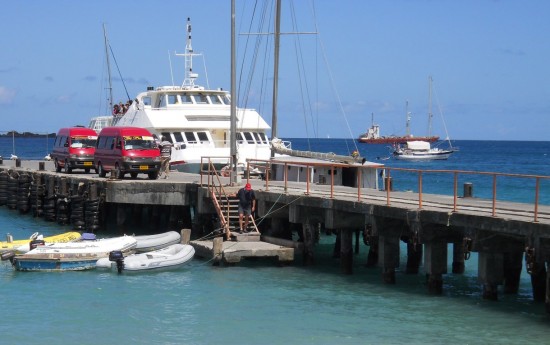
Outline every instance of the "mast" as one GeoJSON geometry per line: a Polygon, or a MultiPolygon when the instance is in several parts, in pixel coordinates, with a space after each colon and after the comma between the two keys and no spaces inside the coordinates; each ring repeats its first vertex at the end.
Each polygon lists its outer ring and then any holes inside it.
{"type": "Polygon", "coordinates": [[[236,35],[235,28],[235,0],[232,0],[231,3],[231,83],[230,92],[231,96],[230,113],[230,155],[232,159],[232,164],[231,168],[232,174],[231,181],[233,184],[233,178],[236,179],[237,161],[236,131],[236,105],[237,101],[236,92],[236,59],[235,36],[236,35]]]}
{"type": "Polygon", "coordinates": [[[108,99],[109,105],[109,111],[112,112],[113,110],[113,104],[112,85],[111,72],[109,56],[109,46],[106,29],[105,22],[103,25],[104,37],[105,47],[106,61],[108,73],[109,93],[109,101],[108,99]]]}
{"type": "Polygon", "coordinates": [[[198,56],[202,54],[195,54],[192,47],[192,40],[191,33],[192,29],[191,22],[190,18],[188,16],[186,25],[187,33],[186,42],[185,53],[181,54],[174,54],[177,56],[184,56],[185,66],[185,77],[181,87],[187,87],[192,88],[194,85],[194,81],[198,78],[198,74],[193,72],[193,61],[192,63],[193,56],[198,56]]]}
{"type": "MultiPolygon", "coordinates": [[[[277,109],[278,87],[279,56],[280,36],[280,24],[281,4],[281,0],[275,0],[276,6],[275,26],[274,39],[274,67],[273,84],[272,119],[272,139],[277,137],[277,109]]],[[[271,156],[273,158],[275,153],[272,149],[271,156]]]]}
{"type": "Polygon", "coordinates": [[[432,125],[433,112],[432,114],[432,84],[433,80],[431,76],[429,76],[429,95],[428,114],[428,137],[432,136],[431,135],[432,125]]]}
{"type": "Polygon", "coordinates": [[[411,115],[409,111],[408,110],[408,100],[406,100],[406,136],[409,137],[410,137],[410,125],[411,115]]]}

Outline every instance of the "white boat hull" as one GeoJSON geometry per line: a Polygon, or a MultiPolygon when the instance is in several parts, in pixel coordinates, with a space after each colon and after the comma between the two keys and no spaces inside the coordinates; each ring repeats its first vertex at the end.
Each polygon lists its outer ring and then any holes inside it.
{"type": "MultiPolygon", "coordinates": [[[[184,265],[193,258],[195,251],[192,246],[183,244],[174,244],[158,250],[145,253],[132,254],[123,258],[123,265],[122,271],[127,272],[154,271],[169,270],[177,269],[184,265]]],[[[100,269],[108,269],[117,270],[117,262],[110,261],[108,257],[97,260],[96,267],[100,269]]]]}
{"type": "Polygon", "coordinates": [[[85,270],[95,268],[95,264],[97,260],[104,257],[108,257],[110,252],[115,251],[120,251],[125,253],[129,253],[133,251],[137,244],[137,240],[131,236],[124,236],[120,237],[87,241],[83,241],[62,243],[52,243],[37,247],[25,254],[17,255],[12,259],[12,263],[15,269],[21,271],[55,271],[78,270],[85,270]]]}
{"type": "Polygon", "coordinates": [[[409,154],[403,153],[404,154],[396,153],[395,152],[394,157],[399,160],[417,161],[438,160],[445,160],[449,158],[453,151],[444,151],[436,153],[413,153],[409,154]]]}
{"type": "Polygon", "coordinates": [[[134,252],[139,253],[148,252],[164,248],[173,244],[178,244],[181,240],[181,236],[178,232],[174,231],[171,231],[159,234],[147,235],[139,235],[134,237],[137,241],[137,245],[134,252]]]}

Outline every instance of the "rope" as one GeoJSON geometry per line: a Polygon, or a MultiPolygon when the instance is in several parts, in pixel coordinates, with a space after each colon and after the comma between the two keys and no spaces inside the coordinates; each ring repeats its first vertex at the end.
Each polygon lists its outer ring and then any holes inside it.
{"type": "Polygon", "coordinates": [[[269,210],[263,217],[256,218],[253,220],[260,219],[260,221],[256,223],[258,225],[267,217],[273,213],[277,212],[282,209],[290,205],[300,199],[304,197],[302,196],[300,196],[295,199],[292,201],[280,207],[274,211],[271,211],[275,205],[278,200],[280,199],[283,194],[284,193],[281,193],[278,198],[273,205],[269,210]]]}

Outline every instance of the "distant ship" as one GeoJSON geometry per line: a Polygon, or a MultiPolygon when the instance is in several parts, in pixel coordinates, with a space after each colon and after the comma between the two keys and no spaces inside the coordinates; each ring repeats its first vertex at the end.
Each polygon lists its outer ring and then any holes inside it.
{"type": "Polygon", "coordinates": [[[362,143],[381,144],[396,144],[405,143],[411,141],[416,141],[435,142],[439,140],[439,136],[428,136],[416,137],[412,135],[400,136],[380,136],[380,126],[373,123],[366,133],[361,134],[357,140],[362,143]]]}
{"type": "MultiPolygon", "coordinates": [[[[408,100],[406,103],[406,135],[402,136],[380,136],[380,127],[374,123],[374,114],[371,115],[371,127],[364,133],[359,136],[358,141],[362,143],[383,144],[398,144],[405,143],[410,141],[414,141],[435,142],[439,140],[439,136],[430,136],[432,135],[416,137],[410,134],[410,120],[411,118],[410,113],[408,110],[408,100]]],[[[431,129],[431,121],[432,113],[431,115],[431,108],[429,113],[430,127],[431,129]]]]}

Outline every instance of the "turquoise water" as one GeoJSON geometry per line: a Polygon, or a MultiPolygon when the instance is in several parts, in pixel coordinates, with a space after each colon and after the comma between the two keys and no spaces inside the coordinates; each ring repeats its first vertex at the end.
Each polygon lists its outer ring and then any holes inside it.
{"type": "MultiPolygon", "coordinates": [[[[379,269],[365,267],[367,248],[363,245],[354,260],[354,275],[341,275],[338,260],[331,257],[334,236],[323,236],[316,250],[316,266],[304,267],[299,260],[292,266],[278,267],[269,260],[247,261],[235,267],[214,267],[208,261],[196,258],[182,270],[154,274],[124,275],[101,271],[50,273],[15,272],[6,262],[0,263],[0,293],[4,301],[5,318],[0,324],[0,332],[5,343],[42,344],[219,344],[346,344],[546,344],[550,321],[543,304],[532,302],[529,276],[523,271],[519,295],[500,295],[498,303],[481,299],[481,287],[477,282],[477,261],[475,253],[467,263],[465,275],[448,274],[444,278],[444,292],[442,296],[427,295],[424,274],[408,275],[397,271],[397,285],[382,284],[379,269]]],[[[0,225],[2,229],[10,229],[16,238],[24,238],[39,229],[48,235],[67,229],[0,207],[0,225]]],[[[405,267],[406,257],[402,247],[401,267],[405,267]]]]}
{"type": "MultiPolygon", "coordinates": [[[[206,260],[196,258],[186,267],[177,271],[152,274],[128,275],[97,271],[53,273],[15,272],[7,262],[0,263],[0,295],[3,299],[4,318],[0,324],[1,343],[9,344],[340,344],[549,344],[550,316],[546,314],[543,303],[533,303],[529,275],[523,271],[518,295],[499,294],[499,302],[482,300],[481,287],[477,281],[477,259],[475,252],[466,263],[466,273],[462,275],[444,275],[444,291],[442,297],[427,294],[424,274],[407,275],[398,270],[395,285],[383,285],[379,268],[365,268],[368,247],[361,244],[360,253],[354,259],[353,275],[340,274],[340,261],[331,257],[335,237],[322,234],[321,241],[316,248],[316,266],[304,267],[299,259],[293,265],[279,267],[269,260],[247,261],[233,267],[216,267],[206,260]]],[[[0,206],[0,239],[9,231],[16,239],[25,238],[38,230],[49,235],[70,229],[0,206]]],[[[532,153],[524,164],[529,169],[537,170],[544,153],[532,153]]],[[[473,165],[463,161],[450,161],[443,164],[456,166],[473,165]]],[[[405,268],[406,252],[402,246],[401,269],[405,268]]],[[[505,159],[496,156],[494,166],[502,166],[505,159]]],[[[452,262],[452,250],[449,246],[449,267],[452,262]]],[[[488,160],[482,167],[492,166],[488,160]]]]}

